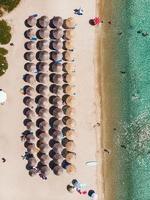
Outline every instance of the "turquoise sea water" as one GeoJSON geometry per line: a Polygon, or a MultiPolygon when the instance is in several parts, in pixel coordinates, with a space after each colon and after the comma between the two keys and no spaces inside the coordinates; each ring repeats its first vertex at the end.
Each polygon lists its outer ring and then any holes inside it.
{"type": "Polygon", "coordinates": [[[113,64],[114,72],[119,81],[120,87],[120,93],[119,91],[121,106],[121,112],[120,119],[118,122],[118,129],[114,141],[117,150],[119,154],[119,158],[117,162],[117,166],[120,173],[116,179],[118,190],[116,193],[116,200],[150,200],[150,4],[150,0],[111,0],[112,11],[111,16],[112,23],[110,32],[114,37],[116,41],[116,46],[112,51],[114,59],[113,64]],[[148,33],[148,35],[144,37],[142,34],[148,33]]]}

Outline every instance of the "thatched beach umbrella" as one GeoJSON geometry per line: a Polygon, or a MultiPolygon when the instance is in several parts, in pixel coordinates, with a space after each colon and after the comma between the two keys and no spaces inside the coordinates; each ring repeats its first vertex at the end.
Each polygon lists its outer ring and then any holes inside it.
{"type": "Polygon", "coordinates": [[[35,16],[29,16],[27,20],[26,21],[27,25],[30,27],[32,27],[36,25],[37,20],[35,16]]]}
{"type": "Polygon", "coordinates": [[[74,115],[75,113],[75,109],[67,105],[65,105],[65,107],[64,105],[62,109],[65,115],[70,117],[74,115]]]}
{"type": "Polygon", "coordinates": [[[54,105],[60,107],[58,106],[62,106],[62,99],[58,96],[51,96],[50,99],[50,103],[54,105]]]}
{"type": "Polygon", "coordinates": [[[46,107],[48,106],[48,102],[47,98],[41,95],[37,97],[37,101],[36,101],[39,106],[46,107]]]}
{"type": "Polygon", "coordinates": [[[51,21],[53,25],[55,28],[59,28],[63,25],[63,21],[62,17],[58,16],[54,16],[51,21]]]}
{"type": "Polygon", "coordinates": [[[24,78],[24,81],[29,83],[32,84],[35,82],[35,79],[33,75],[29,74],[25,74],[23,78],[24,78]]]}
{"type": "Polygon", "coordinates": [[[53,121],[52,126],[54,129],[61,130],[63,126],[63,124],[61,120],[56,119],[56,120],[53,121]]]}
{"type": "Polygon", "coordinates": [[[58,95],[61,95],[63,92],[63,90],[61,86],[60,85],[53,84],[50,86],[50,90],[53,94],[54,93],[58,95]]]}
{"type": "Polygon", "coordinates": [[[27,118],[31,119],[35,117],[35,114],[33,110],[32,110],[28,107],[27,106],[24,110],[24,114],[27,118]]]}
{"type": "Polygon", "coordinates": [[[74,45],[72,40],[68,40],[64,42],[64,45],[65,49],[69,50],[73,50],[74,49],[74,45]]]}
{"type": "Polygon", "coordinates": [[[60,176],[63,172],[63,168],[59,166],[55,166],[53,170],[54,174],[58,176],[60,176]]]}
{"type": "Polygon", "coordinates": [[[25,119],[24,123],[27,129],[29,130],[33,130],[35,126],[34,122],[30,119],[25,119]]]}
{"type": "Polygon", "coordinates": [[[36,68],[34,63],[27,62],[24,67],[25,67],[25,70],[29,72],[33,72],[37,69],[36,68]]]}
{"type": "Polygon", "coordinates": [[[61,164],[63,160],[63,158],[61,154],[57,153],[55,155],[54,153],[53,160],[56,164],[61,165],[61,164]]]}
{"type": "Polygon", "coordinates": [[[65,116],[63,119],[63,123],[68,127],[71,129],[75,128],[76,123],[74,119],[70,118],[69,116],[65,116]]]}
{"type": "Polygon", "coordinates": [[[61,131],[57,130],[51,128],[49,131],[50,135],[54,138],[57,138],[61,136],[61,134],[62,136],[61,131]]]}
{"type": "Polygon", "coordinates": [[[55,61],[56,62],[57,60],[57,62],[62,60],[62,56],[63,58],[62,53],[53,51],[49,53],[51,54],[50,55],[51,59],[55,61]]]}
{"type": "Polygon", "coordinates": [[[50,170],[48,166],[46,165],[45,165],[41,167],[40,170],[42,175],[47,176],[49,175],[50,170]]]}
{"type": "Polygon", "coordinates": [[[47,154],[43,153],[44,154],[41,154],[39,158],[40,158],[41,163],[46,164],[48,164],[50,159],[49,160],[49,156],[47,154]]]}
{"type": "Polygon", "coordinates": [[[56,40],[58,41],[52,41],[51,44],[53,49],[58,51],[62,50],[63,44],[60,40],[56,40]]]}
{"type": "Polygon", "coordinates": [[[29,39],[32,39],[32,37],[35,37],[36,33],[35,35],[35,30],[33,29],[28,29],[25,33],[25,37],[29,39]]]}
{"type": "Polygon", "coordinates": [[[31,52],[27,52],[24,54],[24,58],[29,61],[30,61],[34,60],[35,56],[35,54],[34,53],[30,51],[31,52]]]}
{"type": "Polygon", "coordinates": [[[37,42],[37,48],[40,50],[44,50],[48,48],[49,47],[49,43],[48,40],[41,40],[37,42]]]}
{"type": "Polygon", "coordinates": [[[60,143],[55,143],[53,146],[53,150],[55,153],[59,153],[60,155],[61,151],[62,153],[63,147],[60,143]]]}
{"type": "Polygon", "coordinates": [[[41,39],[45,39],[49,37],[49,30],[47,28],[43,28],[37,31],[37,36],[41,39]]]}
{"type": "Polygon", "coordinates": [[[69,40],[73,39],[75,34],[74,35],[74,30],[70,29],[66,30],[64,32],[64,39],[69,40]]]}
{"type": "Polygon", "coordinates": [[[43,16],[38,19],[38,24],[41,26],[39,27],[46,28],[49,24],[49,18],[47,16],[43,16]]]}
{"type": "Polygon", "coordinates": [[[75,19],[72,17],[69,18],[64,20],[64,28],[68,29],[72,29],[75,28],[76,24],[75,19]]]}
{"type": "Polygon", "coordinates": [[[54,72],[60,73],[61,72],[63,67],[61,63],[53,63],[51,66],[51,71],[54,72]]]}
{"type": "Polygon", "coordinates": [[[75,101],[75,97],[73,96],[68,95],[64,95],[63,97],[63,101],[69,106],[72,106],[73,105],[75,101]]]}
{"type": "Polygon", "coordinates": [[[38,124],[39,128],[44,131],[47,131],[49,128],[49,124],[47,123],[48,122],[43,119],[41,119],[41,120],[38,124]]]}
{"type": "Polygon", "coordinates": [[[44,143],[43,143],[39,145],[40,152],[45,153],[47,154],[49,151],[50,150],[48,144],[44,143]]]}
{"type": "Polygon", "coordinates": [[[67,94],[71,94],[70,95],[74,93],[74,87],[68,84],[65,84],[61,87],[63,87],[63,92],[67,94]]]}
{"type": "Polygon", "coordinates": [[[74,82],[74,75],[73,74],[65,73],[63,75],[63,81],[70,84],[70,83],[74,82]]]}
{"type": "Polygon", "coordinates": [[[55,29],[51,31],[51,34],[53,38],[58,40],[62,38],[63,36],[63,30],[61,29],[55,29]]]}
{"type": "Polygon", "coordinates": [[[65,135],[67,139],[72,140],[72,137],[75,135],[75,131],[72,129],[71,129],[67,131],[65,135]]]}
{"type": "Polygon", "coordinates": [[[72,174],[76,172],[76,168],[75,165],[71,164],[66,167],[66,171],[68,174],[72,174]]]}
{"type": "Polygon", "coordinates": [[[37,68],[38,72],[46,72],[46,74],[49,70],[49,65],[45,62],[38,62],[37,64],[37,68]]]}
{"type": "Polygon", "coordinates": [[[71,161],[75,160],[76,156],[75,157],[75,153],[71,152],[69,152],[66,154],[66,158],[65,158],[67,162],[73,162],[71,161]]]}
{"type": "Polygon", "coordinates": [[[63,63],[63,71],[68,73],[72,73],[74,70],[74,65],[75,64],[71,63],[66,62],[68,63],[63,63]]]}
{"type": "Polygon", "coordinates": [[[35,136],[32,134],[34,133],[30,133],[25,136],[25,137],[28,142],[34,142],[35,140],[35,136]]]}
{"type": "Polygon", "coordinates": [[[34,168],[33,168],[29,170],[29,175],[32,177],[36,175],[37,174],[37,170],[34,168]]]}
{"type": "Polygon", "coordinates": [[[31,167],[35,167],[37,163],[36,159],[33,157],[32,157],[28,159],[28,165],[31,167]]]}
{"type": "Polygon", "coordinates": [[[36,45],[34,41],[29,41],[25,43],[25,46],[27,50],[31,50],[35,49],[36,45]]]}
{"type": "Polygon", "coordinates": [[[62,109],[54,106],[53,105],[50,109],[50,113],[55,117],[58,118],[62,118],[63,114],[62,109]]]}
{"type": "Polygon", "coordinates": [[[32,153],[36,152],[35,151],[35,144],[33,143],[28,143],[27,147],[25,148],[27,148],[27,152],[32,153]]]}
{"type": "Polygon", "coordinates": [[[37,133],[38,134],[36,134],[40,141],[42,141],[48,138],[49,137],[48,133],[44,132],[46,131],[38,130],[37,133]]]}
{"type": "Polygon", "coordinates": [[[36,88],[36,90],[39,94],[44,95],[48,96],[47,95],[49,94],[49,90],[47,86],[42,84],[38,84],[36,88]]]}
{"type": "Polygon", "coordinates": [[[73,141],[68,141],[65,146],[68,151],[73,151],[75,147],[75,145],[73,141]]]}
{"type": "Polygon", "coordinates": [[[62,82],[62,76],[60,74],[52,73],[50,75],[50,81],[56,84],[61,84],[62,82]]]}
{"type": "Polygon", "coordinates": [[[45,83],[49,81],[49,78],[47,74],[45,73],[38,73],[36,77],[37,81],[41,83],[45,83]]]}
{"type": "Polygon", "coordinates": [[[37,56],[38,60],[43,61],[45,61],[49,59],[49,53],[46,51],[39,51],[38,53],[37,51],[37,56]]]}
{"type": "Polygon", "coordinates": [[[24,91],[25,96],[26,95],[32,96],[36,93],[35,92],[34,88],[28,85],[26,85],[26,87],[25,85],[23,89],[24,91]]]}
{"type": "Polygon", "coordinates": [[[66,61],[72,62],[73,60],[74,62],[74,59],[72,51],[67,51],[69,50],[65,51],[64,51],[63,55],[63,59],[66,61]]]}
{"type": "Polygon", "coordinates": [[[29,107],[33,107],[35,102],[34,101],[31,97],[25,97],[24,100],[24,104],[29,107]]]}
{"type": "Polygon", "coordinates": [[[48,117],[49,113],[47,109],[43,107],[38,107],[36,110],[36,111],[38,115],[39,116],[44,118],[48,117]]]}

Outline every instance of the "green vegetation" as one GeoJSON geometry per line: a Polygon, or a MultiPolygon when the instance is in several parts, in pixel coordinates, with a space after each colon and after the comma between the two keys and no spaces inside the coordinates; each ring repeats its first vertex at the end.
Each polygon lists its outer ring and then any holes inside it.
{"type": "Polygon", "coordinates": [[[20,2],[22,0],[0,0],[0,7],[2,8],[6,11],[10,12],[11,11],[16,7],[17,7],[17,6],[20,2]]]}
{"type": "Polygon", "coordinates": [[[4,56],[0,54],[0,76],[4,74],[8,68],[8,64],[6,58],[5,56],[4,58],[4,56]]]}
{"type": "Polygon", "coordinates": [[[4,48],[0,48],[0,53],[1,55],[5,55],[8,54],[8,50],[4,48]]]}
{"type": "Polygon", "coordinates": [[[11,28],[7,23],[5,20],[0,20],[0,44],[6,44],[10,42],[11,38],[11,28]]]}

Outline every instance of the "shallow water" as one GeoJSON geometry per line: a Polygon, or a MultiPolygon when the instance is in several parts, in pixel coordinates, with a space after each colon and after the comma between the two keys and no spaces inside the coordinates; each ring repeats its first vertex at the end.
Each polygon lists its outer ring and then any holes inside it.
{"type": "MultiPolygon", "coordinates": [[[[115,147],[120,157],[113,161],[116,166],[116,170],[120,172],[114,181],[117,186],[117,191],[115,195],[115,200],[150,200],[150,157],[150,14],[149,10],[150,6],[150,0],[112,0],[110,5],[111,9],[110,17],[112,22],[109,32],[106,32],[106,36],[110,37],[114,40],[113,47],[111,50],[113,57],[113,63],[111,63],[113,70],[114,81],[112,84],[116,85],[119,83],[119,88],[118,93],[120,100],[120,118],[118,122],[118,126],[114,140],[115,147]],[[141,33],[148,34],[145,38],[141,33]]],[[[105,53],[111,49],[107,48],[105,53]]]]}

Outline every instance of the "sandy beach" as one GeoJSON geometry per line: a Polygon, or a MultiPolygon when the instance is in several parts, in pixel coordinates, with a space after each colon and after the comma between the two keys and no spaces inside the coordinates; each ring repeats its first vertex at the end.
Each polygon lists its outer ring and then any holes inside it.
{"type": "Polygon", "coordinates": [[[83,0],[77,0],[70,3],[70,0],[65,0],[60,3],[60,0],[44,0],[46,1],[38,0],[34,1],[30,0],[22,0],[19,6],[12,12],[3,17],[9,22],[12,27],[12,41],[15,46],[6,46],[9,51],[8,57],[9,67],[5,75],[0,78],[0,87],[5,90],[8,96],[8,99],[5,105],[1,107],[0,124],[1,128],[0,141],[0,157],[6,157],[6,163],[1,162],[0,167],[1,180],[0,185],[1,189],[0,196],[2,200],[20,200],[18,199],[27,200],[33,199],[40,200],[47,200],[52,199],[56,200],[65,199],[70,199],[75,200],[79,198],[86,199],[89,197],[75,193],[71,194],[67,192],[66,187],[74,177],[87,185],[87,189],[93,189],[97,191],[100,199],[101,200],[103,199],[103,185],[102,162],[100,127],[92,128],[96,123],[100,121],[100,107],[99,105],[100,99],[96,91],[100,88],[97,83],[97,74],[98,67],[96,49],[96,34],[100,34],[98,29],[95,35],[95,28],[89,25],[89,19],[96,15],[96,6],[100,4],[92,1],[94,0],[89,0],[88,4],[83,0]],[[76,112],[75,118],[76,122],[76,132],[77,134],[75,138],[77,158],[75,164],[77,168],[77,172],[73,175],[69,175],[65,172],[59,178],[51,173],[46,181],[41,180],[38,176],[33,178],[29,176],[27,170],[25,169],[26,161],[23,161],[21,155],[24,154],[25,149],[20,140],[21,134],[24,130],[23,122],[24,118],[23,111],[24,107],[23,100],[23,96],[19,90],[25,85],[23,79],[25,61],[23,56],[25,51],[24,46],[25,41],[24,34],[25,29],[24,20],[30,15],[35,14],[36,12],[39,16],[46,15],[50,18],[54,16],[60,16],[63,18],[67,18],[71,16],[75,17],[77,24],[75,31],[75,58],[76,72],[75,76],[76,94],[76,100],[75,104],[76,112]],[[84,16],[75,16],[72,10],[81,6],[84,10],[84,16]],[[88,166],[84,164],[88,161],[97,161],[97,166],[88,166]]]}

